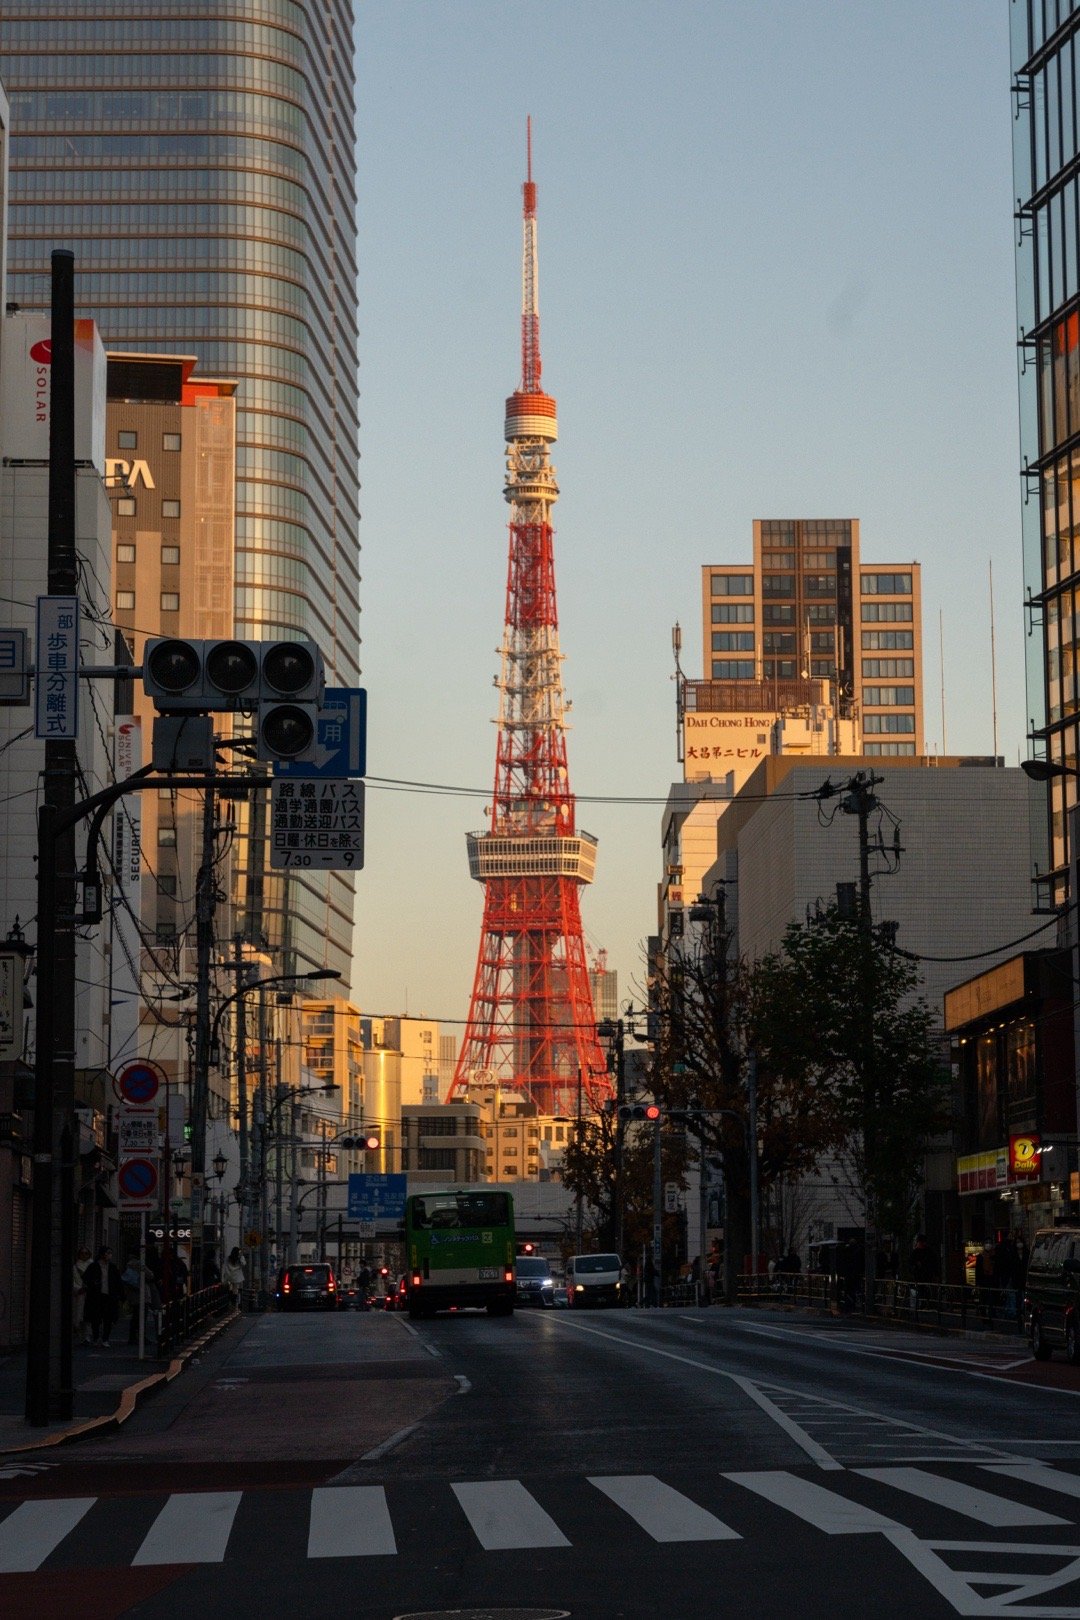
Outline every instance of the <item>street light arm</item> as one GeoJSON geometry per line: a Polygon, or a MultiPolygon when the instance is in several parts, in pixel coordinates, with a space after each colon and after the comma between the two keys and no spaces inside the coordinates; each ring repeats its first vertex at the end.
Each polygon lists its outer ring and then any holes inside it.
{"type": "Polygon", "coordinates": [[[325,969],[301,974],[278,974],[259,979],[242,986],[223,1001],[219,1006],[212,1025],[210,1043],[212,1047],[216,1043],[222,1018],[227,1009],[249,992],[272,984],[310,982],[340,979],[341,975],[338,970],[325,969]]]}

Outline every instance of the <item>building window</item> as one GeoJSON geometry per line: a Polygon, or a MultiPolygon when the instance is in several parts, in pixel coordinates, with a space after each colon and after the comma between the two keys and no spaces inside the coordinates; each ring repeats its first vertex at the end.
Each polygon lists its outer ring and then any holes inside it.
{"type": "Polygon", "coordinates": [[[910,595],[912,591],[912,575],[908,573],[874,573],[861,575],[861,591],[863,595],[910,595]]]}
{"type": "Polygon", "coordinates": [[[137,433],[132,430],[119,430],[117,438],[118,449],[137,449],[137,433]]]}
{"type": "Polygon", "coordinates": [[[915,752],[915,742],[866,742],[863,746],[864,755],[877,757],[884,756],[913,756],[915,752]]]}
{"type": "Polygon", "coordinates": [[[565,1141],[565,1127],[561,1125],[555,1125],[555,1141],[561,1143],[565,1141]]]}
{"type": "Polygon", "coordinates": [[[180,517],[180,504],[179,500],[173,499],[163,499],[161,509],[163,518],[171,518],[175,519],[180,517]]]}
{"type": "Polygon", "coordinates": [[[863,716],[863,729],[866,734],[913,733],[915,729],[914,715],[907,713],[868,713],[863,716]]]}
{"type": "Polygon", "coordinates": [[[913,650],[913,631],[863,631],[862,636],[862,650],[913,650]]]}
{"type": "Polygon", "coordinates": [[[763,636],[763,652],[768,653],[794,653],[796,649],[796,638],[794,633],[766,632],[763,636]]]}
{"type": "MultiPolygon", "coordinates": [[[[865,659],[863,663],[863,680],[870,678],[913,677],[914,672],[914,659],[865,659]]],[[[914,698],[907,700],[913,702],[914,698]]]]}
{"type": "Polygon", "coordinates": [[[518,1130],[516,1126],[503,1126],[503,1135],[507,1138],[516,1138],[518,1135],[518,1130]]]}
{"type": "Polygon", "coordinates": [[[176,847],[177,841],[177,831],[175,826],[159,825],[157,836],[157,842],[160,847],[176,847]]]}
{"type": "Polygon", "coordinates": [[[812,659],[811,664],[811,676],[817,678],[832,678],[835,674],[835,664],[830,660],[812,659]]]}
{"type": "Polygon", "coordinates": [[[777,679],[794,679],[796,675],[795,660],[785,659],[778,660],[765,660],[763,667],[763,675],[766,680],[777,679]]]}
{"type": "Polygon", "coordinates": [[[809,623],[834,625],[836,617],[836,609],[834,605],[826,603],[813,603],[806,606],[806,616],[809,623]]]}
{"type": "Polygon", "coordinates": [[[162,434],[162,450],[168,452],[179,452],[181,449],[181,435],[178,433],[167,432],[162,434]]]}
{"type": "Polygon", "coordinates": [[[863,622],[911,622],[913,618],[913,604],[909,601],[885,601],[881,602],[864,602],[861,610],[863,622]]]}
{"type": "Polygon", "coordinates": [[[419,1154],[419,1169],[424,1170],[447,1170],[452,1171],[456,1170],[457,1156],[454,1148],[444,1148],[434,1149],[421,1147],[419,1154]]]}
{"type": "Polygon", "coordinates": [[[123,611],[129,611],[135,609],[135,592],[128,590],[121,590],[117,592],[117,609],[123,611]]]}
{"type": "Polygon", "coordinates": [[[762,580],[762,595],[768,597],[793,597],[795,593],[795,578],[793,574],[785,573],[783,574],[764,574],[762,580]]]}
{"type": "Polygon", "coordinates": [[[734,596],[741,595],[750,596],[754,595],[752,574],[712,574],[710,584],[711,596],[734,596]]]}
{"type": "Polygon", "coordinates": [[[155,943],[169,943],[174,942],[177,936],[177,930],[175,921],[167,921],[159,918],[155,927],[155,943]]]}
{"type": "Polygon", "coordinates": [[[812,573],[806,573],[803,579],[804,594],[808,597],[836,597],[836,575],[831,573],[820,574],[812,573]]]}
{"type": "Polygon", "coordinates": [[[713,632],[711,638],[711,647],[713,652],[754,651],[754,632],[713,632]]]}
{"type": "Polygon", "coordinates": [[[763,605],[762,614],[763,623],[769,625],[793,625],[795,611],[794,604],[786,603],[767,603],[763,605]]]}
{"type": "Polygon", "coordinates": [[[751,680],[755,679],[755,665],[753,660],[712,660],[712,679],[751,680]]]}
{"type": "Polygon", "coordinates": [[[134,498],[129,496],[119,497],[116,504],[117,516],[134,516],[136,512],[136,503],[134,498]]]}
{"type": "Polygon", "coordinates": [[[134,544],[124,544],[117,545],[117,563],[134,563],[136,559],[136,549],[134,544]]]}
{"type": "Polygon", "coordinates": [[[162,592],[160,599],[161,612],[175,612],[179,610],[180,602],[179,594],[174,592],[162,592]]]}
{"type": "Polygon", "coordinates": [[[836,561],[835,551],[830,550],[826,551],[808,551],[803,554],[803,567],[810,569],[834,569],[836,561]]]}
{"type": "Polygon", "coordinates": [[[811,651],[819,653],[831,653],[834,649],[834,640],[832,631],[825,632],[813,632],[810,637],[811,651]]]}
{"type": "Polygon", "coordinates": [[[910,686],[863,686],[863,701],[866,706],[901,706],[914,704],[914,688],[910,686]]]}
{"type": "Polygon", "coordinates": [[[174,898],[177,893],[177,876],[173,874],[159,874],[156,879],[158,891],[163,897],[174,898]]]}
{"type": "Polygon", "coordinates": [[[754,603],[713,603],[711,609],[712,623],[754,623],[754,603]]]}
{"type": "Polygon", "coordinates": [[[180,561],[180,548],[175,545],[163,545],[161,548],[161,562],[162,566],[178,565],[180,561]]]}
{"type": "Polygon", "coordinates": [[[762,559],[764,567],[776,569],[794,568],[796,564],[796,554],[792,551],[765,551],[762,559]]]}

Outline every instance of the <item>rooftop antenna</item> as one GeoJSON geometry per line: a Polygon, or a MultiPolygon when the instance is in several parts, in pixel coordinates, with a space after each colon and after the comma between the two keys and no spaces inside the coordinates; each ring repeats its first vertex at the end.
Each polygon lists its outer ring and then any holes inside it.
{"type": "Polygon", "coordinates": [[[677,735],[677,761],[684,764],[685,678],[681,668],[680,656],[682,644],[682,634],[680,624],[677,620],[672,629],[672,645],[675,667],[675,678],[677,692],[676,705],[677,735]]]}
{"type": "Polygon", "coordinates": [[[993,755],[996,761],[998,754],[998,725],[996,677],[995,622],[993,584],[992,557],[989,562],[990,635],[992,699],[993,737],[993,755]]]}

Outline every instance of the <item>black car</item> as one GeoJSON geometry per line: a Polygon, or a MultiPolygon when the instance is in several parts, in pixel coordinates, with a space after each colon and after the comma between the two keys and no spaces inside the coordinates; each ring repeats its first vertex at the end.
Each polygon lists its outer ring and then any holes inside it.
{"type": "Polygon", "coordinates": [[[332,1266],[328,1263],[312,1263],[288,1265],[280,1272],[275,1295],[280,1310],[335,1310],[338,1304],[338,1288],[332,1266]]]}
{"type": "Polygon", "coordinates": [[[555,1302],[554,1283],[549,1262],[539,1256],[519,1256],[515,1262],[515,1302],[520,1305],[535,1305],[545,1307],[554,1307],[555,1302]]]}

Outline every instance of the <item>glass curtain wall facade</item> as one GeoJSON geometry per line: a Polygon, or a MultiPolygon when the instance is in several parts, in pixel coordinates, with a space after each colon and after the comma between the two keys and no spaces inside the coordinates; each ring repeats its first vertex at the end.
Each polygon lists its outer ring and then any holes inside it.
{"type": "MultiPolygon", "coordinates": [[[[1023,506],[1024,582],[1029,619],[1027,690],[1034,751],[1075,772],[1080,756],[1080,261],[1080,127],[1077,86],[1080,73],[1080,6],[1076,0],[1011,0],[1019,375],[1023,506]]],[[[1037,906],[1053,909],[1069,899],[1067,810],[1077,801],[1077,779],[1066,775],[1048,783],[1049,852],[1038,862],[1037,906]]]]}
{"type": "MultiPolygon", "coordinates": [[[[356,686],[359,673],[359,514],[353,0],[205,0],[197,7],[175,1],[106,0],[91,9],[80,0],[3,0],[0,73],[11,103],[9,294],[23,309],[49,308],[49,251],[63,245],[75,253],[77,314],[94,316],[110,349],[195,354],[201,372],[237,380],[236,634],[249,638],[312,636],[326,657],[328,685],[356,686]]],[[[239,899],[244,932],[267,943],[284,972],[326,964],[341,971],[348,993],[354,881],[345,873],[313,877],[264,870],[262,794],[251,808],[239,899]]]]}

